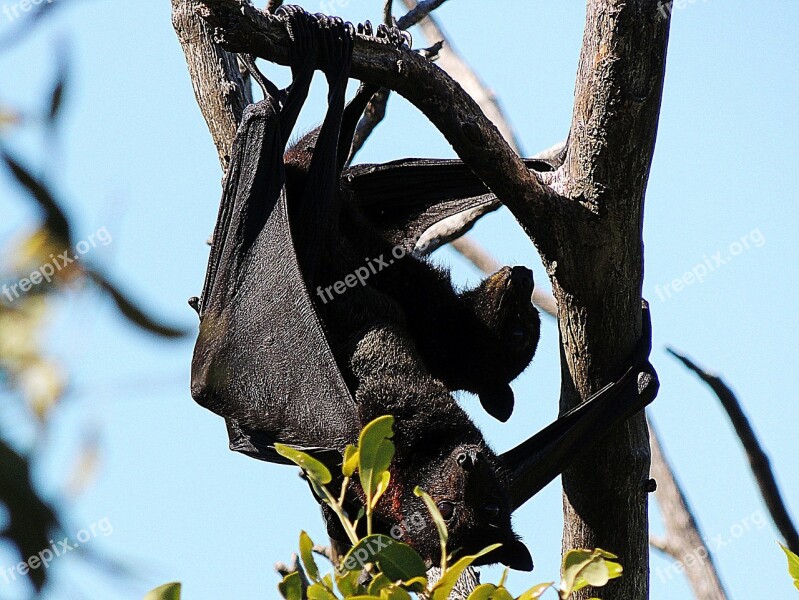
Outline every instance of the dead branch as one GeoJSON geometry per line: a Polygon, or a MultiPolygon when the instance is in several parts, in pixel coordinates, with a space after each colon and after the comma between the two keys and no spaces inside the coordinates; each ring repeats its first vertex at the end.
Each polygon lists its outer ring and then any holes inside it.
{"type": "Polygon", "coordinates": [[[649,429],[652,454],[652,466],[651,473],[657,484],[655,494],[666,531],[665,539],[650,538],[650,545],[665,553],[682,564],[687,579],[697,600],[726,600],[727,595],[720,580],[711,554],[703,540],[696,520],[664,454],[655,430],[649,421],[649,429]]]}
{"type": "Polygon", "coordinates": [[[683,355],[671,348],[666,350],[708,385],[718,398],[731,421],[735,431],[742,444],[763,498],[775,525],[791,551],[799,554],[799,535],[786,506],[778,485],[768,457],[762,447],[738,399],[726,383],[718,376],[705,370],[683,355]]]}

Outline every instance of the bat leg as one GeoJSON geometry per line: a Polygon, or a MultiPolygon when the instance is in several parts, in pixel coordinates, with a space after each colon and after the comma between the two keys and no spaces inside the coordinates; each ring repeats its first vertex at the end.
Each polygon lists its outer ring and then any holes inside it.
{"type": "Polygon", "coordinates": [[[290,65],[292,73],[292,82],[288,90],[288,95],[283,105],[280,116],[281,131],[284,137],[284,144],[288,144],[289,138],[294,127],[302,107],[306,100],[315,69],[315,65],[317,53],[317,32],[319,25],[317,18],[295,5],[284,5],[276,12],[276,16],[286,23],[287,30],[292,41],[288,48],[290,65]]]}
{"type": "Polygon", "coordinates": [[[337,151],[338,167],[339,171],[342,171],[349,157],[356,130],[359,122],[368,104],[374,95],[380,88],[374,85],[362,83],[355,95],[347,105],[343,114],[339,143],[337,151]]]}
{"type": "MultiPolygon", "coordinates": [[[[342,120],[338,152],[339,171],[343,169],[349,157],[352,144],[358,124],[364,112],[375,93],[379,92],[380,86],[362,82],[356,94],[345,108],[342,120]]],[[[405,32],[395,27],[388,27],[382,25],[378,28],[377,35],[378,40],[400,48],[408,44],[409,38],[405,37],[405,32]]],[[[373,36],[372,24],[368,22],[358,25],[357,30],[358,35],[373,36]]]]}
{"type": "Polygon", "coordinates": [[[305,266],[306,281],[311,288],[316,277],[322,241],[325,237],[321,232],[330,231],[331,223],[335,222],[340,170],[337,154],[355,32],[354,27],[338,18],[318,16],[319,22],[317,42],[323,70],[329,86],[328,97],[328,110],[317,137],[302,198],[295,207],[294,231],[304,240],[298,247],[298,257],[301,265],[305,266]]]}

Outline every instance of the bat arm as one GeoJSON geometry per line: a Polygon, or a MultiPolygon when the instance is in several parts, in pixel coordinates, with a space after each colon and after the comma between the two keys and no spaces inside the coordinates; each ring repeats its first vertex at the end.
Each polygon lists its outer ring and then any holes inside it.
{"type": "Polygon", "coordinates": [[[630,361],[631,367],[617,380],[605,386],[582,403],[566,413],[532,437],[499,456],[511,482],[509,486],[512,509],[517,509],[566,469],[573,462],[596,444],[614,427],[642,410],[654,400],[658,392],[659,384],[655,368],[647,361],[651,348],[651,322],[648,305],[644,301],[641,337],[630,361]]]}

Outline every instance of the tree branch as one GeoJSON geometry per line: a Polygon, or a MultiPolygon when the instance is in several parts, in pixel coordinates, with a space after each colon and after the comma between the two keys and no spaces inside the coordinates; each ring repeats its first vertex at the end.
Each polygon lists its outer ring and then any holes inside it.
{"type": "Polygon", "coordinates": [[[688,358],[680,354],[671,348],[667,348],[668,352],[674,356],[711,388],[716,395],[727,413],[748,457],[750,466],[773,521],[791,551],[799,554],[799,535],[786,507],[769,460],[756,435],[736,396],[721,378],[701,368],[688,358]]]}
{"type": "MultiPolygon", "coordinates": [[[[656,137],[670,20],[658,10],[658,0],[588,0],[584,33],[575,89],[575,102],[566,160],[552,180],[552,188],[597,216],[591,219],[577,219],[552,233],[562,244],[557,262],[544,259],[558,304],[558,317],[562,346],[561,415],[572,409],[619,374],[641,335],[641,295],[643,275],[642,227],[645,191],[656,137]]],[[[626,575],[610,583],[603,594],[625,600],[645,600],[648,596],[648,482],[651,457],[645,417],[639,413],[611,432],[590,453],[563,473],[564,503],[563,549],[605,547],[618,554],[626,575]]],[[[591,598],[591,588],[575,593],[575,600],[591,598]]]]}
{"type": "Polygon", "coordinates": [[[657,484],[655,495],[666,530],[666,539],[650,538],[650,544],[678,561],[683,565],[686,576],[697,600],[726,600],[727,595],[720,580],[711,554],[700,533],[698,525],[663,452],[656,433],[650,421],[649,426],[650,440],[652,452],[652,466],[651,473],[657,484]]]}
{"type": "MultiPolygon", "coordinates": [[[[398,49],[370,38],[359,36],[354,47],[351,72],[353,77],[394,90],[414,104],[443,134],[457,153],[481,179],[509,208],[543,252],[551,254],[557,246],[550,233],[553,228],[546,226],[556,217],[572,220],[570,205],[566,203],[532,173],[506,143],[497,129],[484,115],[475,101],[449,76],[429,61],[410,51],[398,49]]],[[[245,0],[203,0],[199,2],[201,16],[214,28],[217,41],[230,52],[249,52],[276,63],[287,64],[288,34],[279,20],[256,9],[245,0]]]]}
{"type": "Polygon", "coordinates": [[[172,22],[184,52],[188,66],[195,97],[205,119],[216,147],[223,170],[227,168],[230,148],[244,109],[252,100],[249,87],[244,84],[235,56],[223,50],[214,43],[209,26],[197,17],[199,1],[194,0],[172,0],[172,22]]]}
{"type": "MultiPolygon", "coordinates": [[[[413,2],[414,6],[412,6],[407,14],[397,21],[397,26],[404,30],[414,26],[443,4],[447,0],[423,0],[419,3],[413,2]]],[[[406,0],[406,5],[409,3],[406,0]]]]}

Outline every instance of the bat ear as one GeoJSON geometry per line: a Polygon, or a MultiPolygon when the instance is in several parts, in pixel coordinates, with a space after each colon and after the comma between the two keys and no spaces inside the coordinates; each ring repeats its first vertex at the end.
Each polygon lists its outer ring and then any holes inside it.
{"type": "Polygon", "coordinates": [[[498,561],[514,570],[525,571],[532,571],[534,567],[532,556],[526,546],[520,540],[516,540],[505,544],[497,550],[498,554],[498,561]]]}
{"type": "Polygon", "coordinates": [[[534,567],[532,556],[526,546],[519,540],[513,539],[510,541],[502,544],[502,546],[480,558],[475,564],[493,564],[500,563],[512,569],[522,571],[532,571],[534,567]]]}
{"type": "Polygon", "coordinates": [[[486,391],[479,392],[479,399],[484,409],[493,417],[502,422],[506,422],[510,417],[513,411],[514,405],[514,395],[510,385],[504,384],[486,391]]]}

